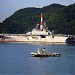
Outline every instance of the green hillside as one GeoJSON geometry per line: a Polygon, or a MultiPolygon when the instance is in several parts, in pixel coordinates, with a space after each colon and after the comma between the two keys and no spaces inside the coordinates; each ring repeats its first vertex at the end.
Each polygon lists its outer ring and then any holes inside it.
{"type": "Polygon", "coordinates": [[[51,5],[43,7],[44,8],[33,8],[35,7],[21,9],[17,11],[12,15],[4,20],[3,23],[0,23],[0,33],[27,33],[25,32],[30,31],[35,27],[36,27],[36,24],[40,22],[40,13],[42,12],[44,15],[44,20],[46,23],[50,31],[54,30],[54,33],[65,34],[75,34],[75,4],[69,5],[70,6],[65,6],[58,4],[51,4],[51,5]]]}

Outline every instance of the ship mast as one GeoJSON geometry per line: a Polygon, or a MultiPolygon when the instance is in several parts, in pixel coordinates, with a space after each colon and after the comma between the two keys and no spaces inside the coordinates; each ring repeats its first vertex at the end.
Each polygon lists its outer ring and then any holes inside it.
{"type": "Polygon", "coordinates": [[[40,27],[40,31],[43,31],[43,13],[41,13],[41,18],[40,27]]]}

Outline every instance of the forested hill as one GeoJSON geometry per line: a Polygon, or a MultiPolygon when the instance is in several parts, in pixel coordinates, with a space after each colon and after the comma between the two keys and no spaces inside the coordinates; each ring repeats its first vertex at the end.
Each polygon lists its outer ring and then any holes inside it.
{"type": "Polygon", "coordinates": [[[70,6],[65,6],[58,4],[51,4],[51,5],[43,7],[44,8],[35,8],[33,7],[21,9],[17,11],[12,15],[4,20],[3,23],[0,23],[0,33],[27,33],[25,32],[30,31],[35,27],[36,27],[36,24],[40,22],[40,13],[42,12],[44,15],[44,20],[46,23],[50,31],[54,30],[54,33],[67,34],[75,34],[75,4],[69,5],[70,6]]]}

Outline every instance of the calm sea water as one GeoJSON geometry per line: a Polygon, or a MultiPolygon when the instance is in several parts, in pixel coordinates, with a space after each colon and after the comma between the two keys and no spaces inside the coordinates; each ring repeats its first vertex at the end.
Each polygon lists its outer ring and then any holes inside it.
{"type": "Polygon", "coordinates": [[[0,75],[75,75],[75,45],[64,45],[58,44],[60,45],[43,44],[35,44],[30,43],[32,44],[18,43],[0,43],[0,75]],[[45,47],[48,51],[53,52],[57,52],[61,53],[61,56],[59,57],[47,57],[43,58],[37,57],[31,57],[30,53],[33,51],[36,51],[40,46],[41,45],[43,47],[45,47]]]}

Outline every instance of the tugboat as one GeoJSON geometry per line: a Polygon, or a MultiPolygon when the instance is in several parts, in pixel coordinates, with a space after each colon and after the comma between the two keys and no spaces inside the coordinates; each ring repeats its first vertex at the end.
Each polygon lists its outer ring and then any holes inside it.
{"type": "Polygon", "coordinates": [[[66,40],[65,42],[68,44],[75,44],[75,37],[73,36],[69,36],[66,40]]]}
{"type": "Polygon", "coordinates": [[[38,48],[37,52],[31,52],[32,57],[50,57],[51,56],[56,57],[60,57],[61,54],[60,53],[52,52],[54,53],[46,51],[46,49],[44,48],[39,48],[41,49],[38,48]]]}

